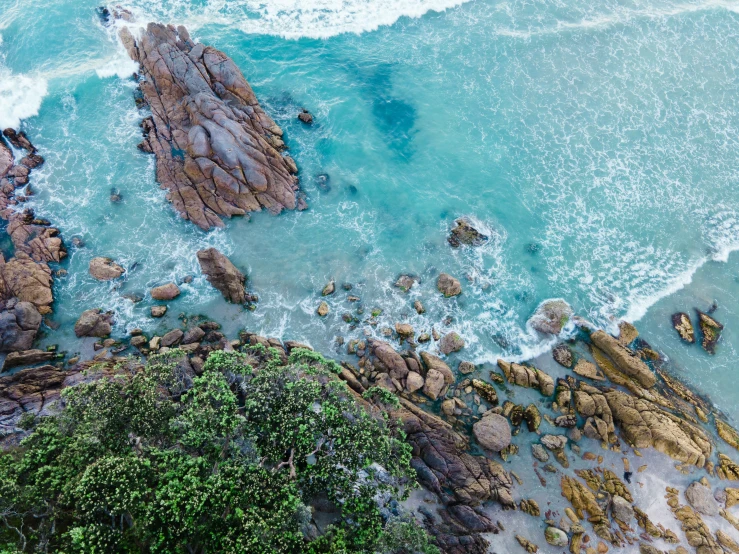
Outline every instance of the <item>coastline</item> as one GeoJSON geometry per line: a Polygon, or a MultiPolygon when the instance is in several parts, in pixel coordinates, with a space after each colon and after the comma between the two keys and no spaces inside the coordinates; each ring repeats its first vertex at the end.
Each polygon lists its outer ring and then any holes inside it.
{"type": "MultiPolygon", "coordinates": [[[[546,316],[535,325],[548,346],[534,358],[499,361],[496,367],[464,361],[465,340],[454,330],[465,324],[462,307],[453,326],[442,321],[415,330],[404,318],[377,336],[336,341],[343,359],[340,377],[359,396],[376,385],[400,397],[400,408],[389,411],[390,418],[400,420],[413,450],[413,465],[423,489],[404,505],[448,553],[484,553],[491,547],[517,551],[606,553],[611,550],[683,553],[688,545],[699,554],[714,554],[739,551],[731,536],[738,536],[739,524],[732,513],[733,481],[738,480],[739,437],[706,398],[677,379],[659,345],[650,345],[639,338],[635,327],[620,321],[621,336],[610,336],[567,311],[546,316]],[[416,349],[426,342],[431,349],[416,349]]],[[[182,314],[177,327],[168,326],[155,334],[132,328],[126,337],[111,336],[115,316],[90,305],[79,322],[85,345],[82,358],[48,350],[17,347],[6,366],[18,365],[0,378],[0,399],[5,448],[16,445],[26,432],[19,424],[23,414],[48,415],[58,409],[61,389],[115,373],[115,365],[129,355],[144,361],[150,355],[182,350],[194,375],[200,375],[210,352],[264,346],[287,358],[291,351],[310,345],[246,332],[226,337],[215,320],[182,314]]],[[[279,152],[282,130],[267,116],[253,132],[272,141],[261,154],[280,156],[281,192],[290,191],[279,208],[262,196],[256,206],[247,195],[268,186],[243,179],[250,191],[234,186],[246,199],[227,195],[213,201],[222,211],[214,211],[202,194],[194,204],[173,200],[176,209],[204,230],[223,225],[220,216],[243,215],[251,210],[301,209],[295,162],[279,152]]],[[[157,154],[159,176],[184,171],[197,158],[209,158],[213,165],[226,166],[230,163],[189,126],[177,129],[186,144],[160,130],[170,124],[149,119],[145,124],[147,149],[157,154]]],[[[60,261],[66,253],[56,228],[29,215],[9,233],[16,249],[41,266],[60,261]]],[[[202,272],[225,299],[248,309],[253,302],[245,286],[248,276],[218,250],[211,255],[215,269],[200,261],[202,272]]],[[[211,179],[203,188],[234,189],[233,181],[206,173],[204,161],[197,179],[160,182],[174,197],[211,179]]],[[[322,303],[339,297],[348,299],[355,294],[332,279],[307,307],[313,318],[325,317],[333,307],[322,303]]],[[[164,282],[147,293],[161,306],[176,299],[183,283],[164,282]]],[[[439,296],[454,298],[465,288],[455,277],[443,274],[434,277],[439,296]]],[[[196,47],[184,30],[171,30],[167,40],[187,45],[175,55],[188,55],[196,47]]],[[[95,279],[114,281],[130,270],[108,260],[105,269],[114,275],[95,279]]],[[[356,330],[363,318],[375,319],[374,313],[348,313],[356,330]]],[[[237,101],[213,86],[214,95],[232,108],[237,101]]],[[[671,294],[684,287],[705,264],[705,258],[671,294]]],[[[401,278],[394,286],[407,293],[415,283],[401,278]]],[[[13,311],[21,297],[15,290],[3,300],[17,300],[6,311],[13,311]]],[[[468,248],[482,238],[464,235],[468,248]]],[[[255,106],[249,100],[238,108],[246,113],[255,106]]],[[[24,163],[11,164],[1,177],[24,163]]],[[[223,83],[233,82],[234,75],[225,75],[223,83]]],[[[149,32],[167,33],[163,26],[149,32]]],[[[32,157],[36,148],[24,147],[32,157]]]]}

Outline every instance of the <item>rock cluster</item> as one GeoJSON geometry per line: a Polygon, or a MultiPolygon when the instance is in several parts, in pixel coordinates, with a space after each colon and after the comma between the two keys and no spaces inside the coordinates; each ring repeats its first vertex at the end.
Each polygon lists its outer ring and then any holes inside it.
{"type": "Polygon", "coordinates": [[[16,352],[30,349],[37,334],[43,315],[50,314],[53,300],[52,287],[52,272],[47,263],[61,261],[67,254],[57,229],[51,226],[49,222],[35,217],[31,210],[18,211],[15,207],[26,199],[26,194],[17,196],[16,188],[27,185],[31,170],[43,164],[44,160],[24,133],[6,129],[0,139],[0,217],[8,222],[7,231],[15,249],[15,255],[7,260],[0,254],[0,352],[16,352]],[[16,148],[24,150],[26,155],[17,164],[5,138],[16,148]]]}
{"type": "Polygon", "coordinates": [[[223,218],[266,209],[273,213],[305,207],[304,202],[298,195],[297,167],[291,158],[280,153],[285,147],[282,130],[263,110],[250,86],[231,59],[215,48],[193,42],[185,28],[150,23],[137,41],[127,28],[122,29],[120,36],[131,58],[140,64],[139,86],[153,115],[141,122],[145,138],[139,148],[156,155],[158,180],[178,213],[204,230],[223,226],[223,218]]]}
{"type": "Polygon", "coordinates": [[[554,380],[549,375],[538,369],[532,366],[525,366],[520,364],[507,362],[501,359],[497,363],[503,372],[508,382],[520,386],[539,389],[544,396],[551,396],[554,392],[554,380]]]}

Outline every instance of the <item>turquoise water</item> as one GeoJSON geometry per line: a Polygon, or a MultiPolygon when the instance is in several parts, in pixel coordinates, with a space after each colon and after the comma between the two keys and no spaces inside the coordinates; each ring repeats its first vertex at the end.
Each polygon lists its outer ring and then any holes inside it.
{"type": "Polygon", "coordinates": [[[42,2],[0,0],[0,126],[21,124],[48,161],[32,175],[33,208],[59,226],[68,243],[76,235],[87,243],[62,264],[68,275],[57,280],[54,319],[63,326],[43,339],[73,352],[82,348],[70,329],[81,311],[97,306],[117,311],[117,336],[136,326],[151,332],[176,324],[178,315],[205,313],[223,322],[229,334],[241,328],[304,341],[328,353],[336,352],[335,337],[356,338],[407,319],[419,331],[455,329],[468,341],[459,358],[485,363],[501,356],[523,360],[544,351],[549,341],[528,329],[525,322],[542,299],[565,297],[578,313],[605,327],[624,317],[638,323],[646,339],[667,353],[677,373],[710,395],[728,415],[739,419],[733,364],[739,344],[739,284],[735,251],[739,246],[739,81],[739,2],[605,1],[586,6],[573,0],[541,1],[309,0],[224,1],[124,2],[141,24],[153,20],[186,24],[196,38],[230,54],[253,86],[264,107],[283,128],[311,207],[307,212],[233,219],[225,229],[205,234],[174,214],[155,182],[153,158],[138,152],[140,113],[133,103],[133,71],[112,30],[100,26],[92,1],[53,0],[42,2]],[[199,273],[195,252],[206,245],[216,245],[247,273],[260,301],[254,313],[226,304],[199,273]],[[698,347],[681,344],[668,323],[673,310],[705,309],[717,300],[716,318],[728,325],[717,355],[709,359],[698,347]],[[315,315],[323,285],[330,279],[353,284],[367,318],[374,307],[384,310],[377,326],[345,324],[341,315],[358,311],[339,285],[326,320],[315,315]],[[150,300],[133,303],[124,295],[145,295],[151,286],[193,275],[163,322],[149,319],[150,300]],[[480,249],[451,249],[445,240],[455,217],[470,216],[493,238],[480,249]],[[90,258],[107,255],[132,269],[123,283],[97,283],[86,273],[90,258]],[[458,299],[442,300],[434,287],[440,271],[458,276],[465,292],[458,299]],[[419,275],[422,283],[406,296],[390,285],[404,271],[419,275]],[[302,106],[314,113],[316,125],[306,128],[294,118],[302,106]],[[428,312],[419,317],[411,305],[421,298],[428,312]],[[122,192],[123,203],[110,203],[111,189],[122,192]]]}

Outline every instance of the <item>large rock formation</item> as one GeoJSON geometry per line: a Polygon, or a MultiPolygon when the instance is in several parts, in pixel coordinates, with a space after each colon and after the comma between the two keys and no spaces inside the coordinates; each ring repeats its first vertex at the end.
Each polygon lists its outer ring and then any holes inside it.
{"type": "Polygon", "coordinates": [[[260,106],[254,93],[240,71],[228,56],[214,48],[193,42],[185,28],[151,23],[137,41],[126,27],[119,34],[132,59],[140,64],[140,86],[145,100],[151,108],[152,116],[141,123],[146,137],[140,148],[157,156],[157,180],[169,192],[167,196],[182,217],[190,220],[204,230],[223,226],[222,218],[266,209],[275,214],[285,209],[303,208],[304,204],[298,197],[297,168],[293,160],[279,152],[283,148],[282,131],[260,106]]]}
{"type": "Polygon", "coordinates": [[[619,370],[638,381],[644,387],[649,388],[655,385],[656,381],[656,376],[641,358],[609,334],[601,330],[591,333],[591,339],[593,343],[613,360],[619,370]]]}
{"type": "Polygon", "coordinates": [[[32,346],[42,320],[42,316],[31,302],[19,302],[16,298],[12,298],[5,303],[5,309],[0,312],[0,352],[8,352],[29,350],[32,346]]]}
{"type": "Polygon", "coordinates": [[[109,336],[112,330],[113,316],[113,312],[104,312],[100,309],[93,309],[83,312],[73,328],[77,337],[98,337],[100,338],[109,336]]]}
{"type": "Polygon", "coordinates": [[[197,252],[197,257],[203,272],[206,276],[208,281],[219,291],[223,294],[224,298],[230,302],[237,304],[242,304],[246,302],[247,298],[245,287],[245,277],[226,256],[214,248],[207,248],[197,252]]]}

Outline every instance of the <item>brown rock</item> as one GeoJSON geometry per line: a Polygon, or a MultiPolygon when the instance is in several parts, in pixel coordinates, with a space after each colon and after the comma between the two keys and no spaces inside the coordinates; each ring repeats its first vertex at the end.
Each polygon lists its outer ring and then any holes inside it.
{"type": "Polygon", "coordinates": [[[167,310],[167,306],[152,306],[151,309],[151,316],[155,318],[160,318],[164,316],[166,314],[167,310]]]}
{"type": "Polygon", "coordinates": [[[104,312],[100,309],[91,309],[82,313],[75,325],[74,330],[77,337],[107,337],[112,332],[113,312],[104,312]]]}
{"type": "Polygon", "coordinates": [[[495,452],[499,452],[508,446],[511,441],[511,432],[510,425],[507,419],[499,414],[489,413],[473,425],[473,432],[478,442],[485,448],[495,452]]]}
{"type": "Polygon", "coordinates": [[[699,318],[699,326],[703,336],[701,344],[705,351],[710,354],[714,354],[716,345],[721,335],[724,326],[707,314],[697,310],[699,318]]]}
{"type": "Polygon", "coordinates": [[[739,433],[732,427],[725,422],[717,418],[716,417],[715,421],[718,434],[727,444],[731,445],[735,449],[739,450],[739,433]]]}
{"type": "Polygon", "coordinates": [[[42,316],[31,302],[18,302],[15,298],[5,302],[5,309],[0,312],[0,352],[24,351],[31,349],[42,320],[42,316]]]}
{"type": "Polygon", "coordinates": [[[166,284],[152,288],[151,291],[151,295],[154,300],[158,300],[167,301],[172,300],[180,295],[180,290],[178,286],[174,283],[171,282],[166,284]]]}
{"type": "Polygon", "coordinates": [[[572,308],[563,299],[553,299],[542,302],[528,322],[535,330],[545,334],[551,334],[558,335],[569,321],[573,313],[572,308]]]}
{"type": "Polygon", "coordinates": [[[461,294],[462,290],[460,282],[449,274],[443,273],[439,275],[437,282],[437,289],[446,297],[453,297],[461,294]]]}
{"type": "Polygon", "coordinates": [[[222,293],[226,300],[235,304],[242,304],[246,302],[245,277],[226,256],[214,248],[207,248],[197,252],[197,256],[201,269],[212,286],[222,293]]]}
{"type": "Polygon", "coordinates": [[[0,253],[0,299],[8,300],[16,297],[19,301],[32,303],[40,314],[44,315],[50,313],[53,297],[51,288],[52,282],[52,272],[46,263],[34,261],[27,253],[17,252],[15,256],[6,262],[0,253]]]}
{"type": "Polygon", "coordinates": [[[455,332],[450,332],[442,337],[439,343],[439,350],[445,355],[461,350],[465,346],[465,342],[459,334],[455,332]]]}
{"type": "Polygon", "coordinates": [[[91,260],[89,266],[89,272],[92,277],[100,281],[107,281],[115,279],[121,276],[125,272],[124,268],[114,262],[111,258],[103,257],[96,257],[91,260]]]}
{"type": "Polygon", "coordinates": [[[140,86],[145,100],[151,108],[152,116],[142,123],[146,138],[139,148],[157,155],[157,178],[178,212],[204,230],[223,226],[222,218],[267,208],[272,213],[304,206],[297,194],[298,188],[294,165],[278,152],[283,148],[282,131],[260,106],[251,88],[231,59],[214,48],[194,43],[184,27],[177,28],[151,23],[137,41],[125,27],[120,36],[132,59],[140,64],[140,86]]]}

